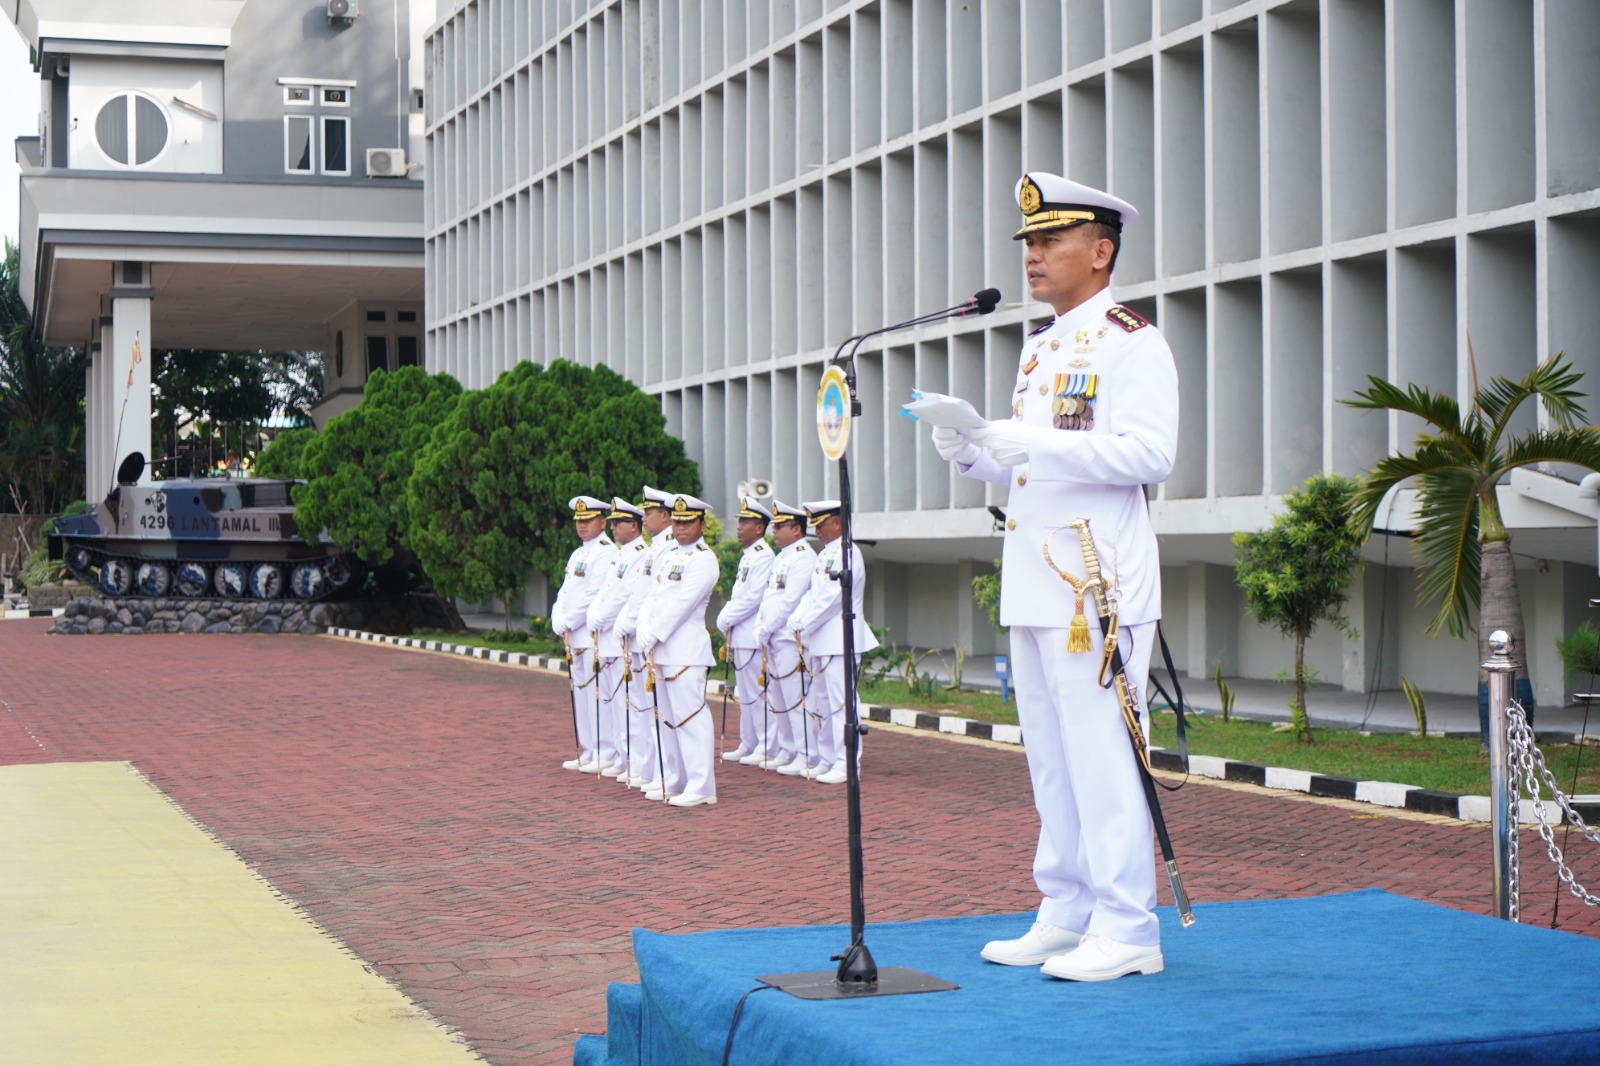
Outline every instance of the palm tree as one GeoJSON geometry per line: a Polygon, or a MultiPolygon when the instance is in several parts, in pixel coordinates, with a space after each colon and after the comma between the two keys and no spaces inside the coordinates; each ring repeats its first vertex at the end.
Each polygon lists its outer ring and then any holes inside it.
{"type": "Polygon", "coordinates": [[[85,388],[83,355],[80,350],[45,347],[37,338],[19,294],[19,252],[8,239],[0,265],[0,485],[6,486],[7,504],[18,501],[34,514],[53,514],[83,495],[83,400],[85,388]]]}
{"type": "MultiPolygon", "coordinates": [[[[1411,452],[1382,459],[1359,483],[1353,520],[1361,534],[1370,534],[1381,500],[1400,483],[1415,478],[1420,519],[1416,542],[1421,565],[1418,603],[1437,602],[1427,632],[1436,636],[1441,629],[1460,639],[1466,633],[1474,606],[1480,607],[1478,632],[1480,663],[1489,657],[1488,636],[1497,629],[1509,632],[1520,650],[1527,646],[1509,533],[1502,519],[1496,488],[1515,468],[1544,463],[1568,463],[1600,471],[1600,431],[1578,422],[1586,415],[1576,386],[1582,377],[1559,352],[1517,381],[1497,376],[1480,390],[1475,373],[1471,409],[1463,414],[1454,398],[1412,385],[1405,390],[1379,377],[1369,376],[1370,388],[1343,402],[1356,408],[1402,412],[1425,421],[1411,452]],[[1507,430],[1520,405],[1537,397],[1551,425],[1514,436],[1507,430]]],[[[1524,654],[1517,673],[1519,694],[1532,707],[1524,654]]],[[[1487,673],[1479,670],[1480,706],[1486,706],[1487,673]]]]}

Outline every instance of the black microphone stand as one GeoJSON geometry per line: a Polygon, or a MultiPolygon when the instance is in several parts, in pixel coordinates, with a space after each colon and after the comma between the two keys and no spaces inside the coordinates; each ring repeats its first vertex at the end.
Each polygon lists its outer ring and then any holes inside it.
{"type": "MultiPolygon", "coordinates": [[[[858,758],[861,736],[868,732],[861,726],[857,707],[858,667],[855,644],[853,504],[847,445],[839,457],[841,567],[836,578],[840,584],[843,639],[848,842],[851,922],[851,942],[843,952],[830,958],[839,964],[835,972],[817,971],[757,977],[761,981],[807,1000],[954,990],[959,986],[938,977],[897,966],[880,970],[865,942],[864,865],[861,829],[861,800],[858,758]]],[[[855,354],[868,338],[948,318],[991,313],[1000,300],[1000,293],[990,288],[953,307],[845,339],[829,363],[843,367],[851,419],[863,413],[857,393],[855,354]],[[850,353],[840,360],[848,345],[850,353]]]]}

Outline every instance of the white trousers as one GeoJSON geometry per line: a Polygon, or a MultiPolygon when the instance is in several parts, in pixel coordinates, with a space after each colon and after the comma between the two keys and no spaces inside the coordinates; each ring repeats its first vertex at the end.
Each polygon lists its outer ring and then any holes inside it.
{"type": "MultiPolygon", "coordinates": [[[[1011,627],[1011,659],[1019,716],[1041,829],[1034,864],[1034,878],[1043,896],[1038,919],[1069,930],[1096,934],[1124,943],[1149,946],[1159,944],[1159,927],[1153,911],[1156,901],[1156,876],[1152,848],[1153,825],[1138,774],[1136,761],[1114,689],[1101,688],[1096,679],[1103,643],[1097,623],[1091,620],[1092,651],[1084,655],[1066,652],[1067,629],[1011,627]]],[[[1122,627],[1120,641],[1129,681],[1134,686],[1148,738],[1148,714],[1145,690],[1156,626],[1154,622],[1122,627]]]]}
{"type": "Polygon", "coordinates": [[[664,766],[666,792],[715,795],[715,730],[706,697],[707,668],[703,666],[686,667],[657,664],[656,694],[660,701],[661,724],[661,761],[664,766]]]}
{"type": "Polygon", "coordinates": [[[731,648],[730,653],[736,680],[735,690],[739,706],[738,747],[747,753],[762,752],[772,753],[772,714],[764,712],[763,688],[760,681],[762,670],[762,650],[758,648],[731,648]]]}
{"type": "Polygon", "coordinates": [[[803,698],[805,690],[799,664],[799,648],[793,641],[774,640],[767,646],[767,694],[770,729],[768,764],[784,765],[808,751],[805,729],[806,709],[803,698]]]}
{"type": "Polygon", "coordinates": [[[593,648],[573,649],[570,667],[576,733],[581,761],[586,763],[594,761],[598,752],[598,735],[596,714],[598,687],[593,668],[594,662],[593,648]]]}
{"type": "Polygon", "coordinates": [[[644,657],[637,653],[632,653],[632,678],[627,687],[631,705],[625,726],[624,747],[633,774],[646,785],[659,778],[654,705],[651,693],[646,690],[646,667],[644,657]]]}
{"type": "MultiPolygon", "coordinates": [[[[812,673],[809,691],[810,705],[806,719],[811,735],[812,764],[826,771],[846,769],[845,731],[845,660],[843,655],[810,656],[812,673]]],[[[859,698],[856,709],[859,715],[859,698]]]]}
{"type": "Polygon", "coordinates": [[[620,764],[624,757],[624,716],[626,712],[623,678],[623,659],[619,656],[610,658],[602,657],[597,690],[600,728],[598,748],[602,766],[620,764]]]}

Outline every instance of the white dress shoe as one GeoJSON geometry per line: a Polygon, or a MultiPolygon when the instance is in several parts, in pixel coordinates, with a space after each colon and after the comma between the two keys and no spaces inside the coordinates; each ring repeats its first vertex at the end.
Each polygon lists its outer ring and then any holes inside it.
{"type": "Polygon", "coordinates": [[[845,783],[848,779],[848,773],[846,769],[841,767],[827,770],[816,774],[815,779],[818,783],[831,784],[845,783]]]}
{"type": "Polygon", "coordinates": [[[1162,972],[1165,963],[1159,946],[1131,945],[1090,934],[1085,936],[1077,948],[1046,960],[1040,969],[1047,975],[1061,979],[1088,982],[1111,980],[1131,973],[1152,974],[1162,972]]]}
{"type": "MultiPolygon", "coordinates": [[[[642,794],[647,800],[655,802],[661,802],[663,798],[662,791],[658,785],[654,786],[647,786],[643,789],[642,794]]],[[[669,800],[680,795],[680,792],[672,791],[665,794],[669,800]]]]}
{"type": "Polygon", "coordinates": [[[794,761],[796,757],[780,754],[775,754],[770,757],[763,768],[775,772],[780,772],[787,766],[794,761]]]}
{"type": "Polygon", "coordinates": [[[650,782],[645,781],[642,777],[636,774],[619,773],[617,780],[624,785],[630,787],[642,787],[650,782]]]}
{"type": "Polygon", "coordinates": [[[580,759],[570,759],[562,762],[561,767],[568,770],[579,770],[581,765],[580,759]]]}
{"type": "Polygon", "coordinates": [[[615,778],[621,776],[622,772],[621,768],[615,764],[609,764],[601,769],[600,773],[602,777],[611,778],[615,778]]]}
{"type": "Polygon", "coordinates": [[[758,751],[747,754],[737,761],[743,765],[759,765],[768,759],[764,753],[758,751]]]}
{"type": "Polygon", "coordinates": [[[1083,938],[1082,934],[1037,920],[1028,933],[1019,939],[991,941],[984,946],[980,954],[986,960],[1003,965],[1020,966],[1035,966],[1071,951],[1078,947],[1083,938]]]}
{"type": "Polygon", "coordinates": [[[805,774],[807,768],[803,754],[799,755],[788,763],[782,766],[777,768],[777,773],[787,776],[799,776],[805,774]]]}
{"type": "Polygon", "coordinates": [[[579,772],[591,774],[595,773],[601,769],[601,764],[596,760],[591,760],[580,763],[577,767],[579,772]]]}
{"type": "Polygon", "coordinates": [[[721,758],[726,761],[731,761],[736,762],[741,761],[751,753],[741,746],[721,754],[721,758]]]}
{"type": "Polygon", "coordinates": [[[675,795],[668,800],[669,805],[676,807],[692,807],[702,805],[714,805],[717,801],[716,796],[693,793],[684,793],[675,795]]]}

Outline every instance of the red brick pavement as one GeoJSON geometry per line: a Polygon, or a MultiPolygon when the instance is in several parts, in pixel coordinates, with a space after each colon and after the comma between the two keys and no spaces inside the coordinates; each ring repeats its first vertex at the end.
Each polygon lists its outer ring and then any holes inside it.
{"type": "MultiPolygon", "coordinates": [[[[555,769],[573,746],[565,682],[558,676],[334,639],[275,636],[49,637],[43,620],[0,624],[0,763],[88,760],[129,760],[287,897],[496,1064],[566,1063],[577,1033],[604,1029],[606,982],[636,979],[628,930],[641,925],[660,931],[847,921],[843,790],[737,767],[719,770],[719,806],[682,811],[651,805],[616,784],[555,769]]],[[[1486,911],[1489,882],[1487,828],[1247,788],[1198,784],[1164,799],[1191,894],[1197,901],[1300,896],[1376,886],[1467,910],[1486,911]]],[[[879,730],[868,738],[864,789],[868,919],[880,921],[1028,910],[1037,902],[1027,871],[1037,830],[1022,756],[1014,751],[879,730]]],[[[1548,925],[1555,883],[1536,836],[1524,833],[1528,921],[1548,925]]],[[[1568,898],[1561,906],[1562,927],[1600,935],[1600,915],[1568,898]]],[[[1576,846],[1579,876],[1600,881],[1597,849],[1576,846]]]]}

